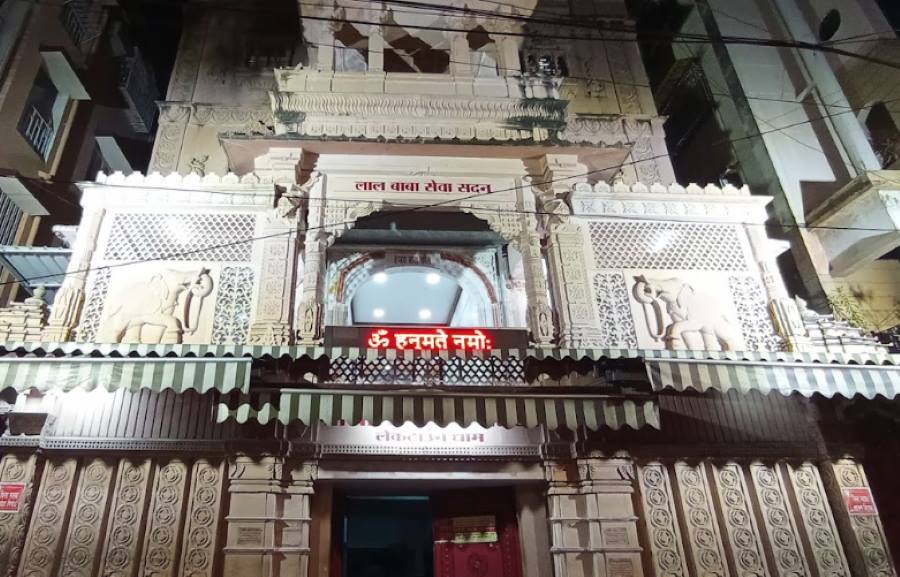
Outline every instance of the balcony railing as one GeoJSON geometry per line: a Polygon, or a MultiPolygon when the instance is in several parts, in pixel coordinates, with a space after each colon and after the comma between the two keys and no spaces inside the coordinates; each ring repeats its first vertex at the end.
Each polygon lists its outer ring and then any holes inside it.
{"type": "Polygon", "coordinates": [[[32,107],[28,116],[27,122],[25,126],[24,136],[34,150],[40,154],[42,158],[46,158],[53,139],[54,130],[50,121],[46,120],[36,108],[32,107]]]}
{"type": "Polygon", "coordinates": [[[83,1],[75,0],[70,0],[63,5],[61,16],[62,24],[75,45],[80,47],[82,43],[88,36],[88,24],[87,11],[83,1]]]}
{"type": "Polygon", "coordinates": [[[119,61],[120,70],[119,89],[129,108],[128,114],[130,123],[135,131],[145,133],[152,129],[157,110],[156,103],[158,96],[154,75],[138,51],[134,56],[124,57],[119,61]]]}

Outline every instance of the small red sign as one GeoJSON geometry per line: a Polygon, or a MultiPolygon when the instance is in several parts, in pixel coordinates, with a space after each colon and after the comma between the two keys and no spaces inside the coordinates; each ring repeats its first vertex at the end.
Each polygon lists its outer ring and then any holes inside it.
{"type": "Polygon", "coordinates": [[[434,329],[428,328],[424,329],[406,328],[400,329],[376,328],[370,332],[366,341],[366,347],[379,349],[392,348],[402,350],[442,350],[453,349],[477,351],[486,351],[493,349],[493,339],[490,333],[479,329],[446,329],[440,328],[434,329]]]}
{"type": "Polygon", "coordinates": [[[855,488],[844,488],[842,491],[847,511],[850,516],[876,516],[877,512],[872,494],[868,487],[857,487],[855,488]]]}
{"type": "Polygon", "coordinates": [[[20,509],[25,490],[25,483],[0,483],[0,513],[17,513],[20,509]]]}

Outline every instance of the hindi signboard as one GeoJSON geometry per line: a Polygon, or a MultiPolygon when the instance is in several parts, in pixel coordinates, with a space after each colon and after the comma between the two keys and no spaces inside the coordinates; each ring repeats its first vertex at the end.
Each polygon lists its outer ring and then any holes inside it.
{"type": "Polygon", "coordinates": [[[871,491],[868,487],[854,487],[852,488],[846,488],[842,489],[845,505],[850,516],[877,516],[877,511],[871,491]]]}
{"type": "Polygon", "coordinates": [[[24,483],[17,483],[5,482],[0,484],[0,513],[16,513],[20,511],[26,487],[24,483]]]}

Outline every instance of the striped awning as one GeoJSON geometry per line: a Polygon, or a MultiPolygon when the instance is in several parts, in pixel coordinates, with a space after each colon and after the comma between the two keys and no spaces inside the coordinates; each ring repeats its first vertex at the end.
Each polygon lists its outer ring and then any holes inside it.
{"type": "Polygon", "coordinates": [[[667,360],[671,359],[718,360],[757,362],[850,363],[864,364],[868,363],[900,365],[900,355],[884,353],[845,353],[835,352],[819,353],[776,351],[770,352],[746,351],[702,351],[608,348],[603,349],[549,348],[500,348],[488,351],[445,350],[441,351],[427,351],[291,345],[277,346],[255,345],[206,345],[186,344],[152,345],[122,343],[34,342],[0,342],[0,352],[20,354],[73,354],[124,357],[132,356],[149,357],[193,357],[312,358],[407,358],[480,358],[491,357],[512,358],[592,360],[630,358],[667,360]]]}
{"type": "Polygon", "coordinates": [[[408,421],[420,426],[432,422],[441,426],[456,423],[464,427],[474,423],[487,427],[498,425],[509,428],[514,426],[533,427],[543,425],[552,430],[563,428],[574,430],[585,427],[595,432],[604,426],[616,430],[626,426],[637,429],[647,426],[659,428],[658,406],[653,398],[627,398],[591,395],[462,394],[442,392],[384,392],[321,390],[283,390],[254,394],[235,405],[219,404],[218,422],[233,419],[240,423],[255,421],[261,424],[279,420],[284,425],[297,420],[306,425],[319,421],[329,425],[368,423],[380,424],[386,421],[398,427],[408,421]]]}
{"type": "Polygon", "coordinates": [[[776,391],[786,395],[798,393],[808,397],[818,394],[828,397],[839,395],[849,398],[859,395],[870,399],[880,395],[891,399],[900,393],[900,367],[887,365],[849,365],[802,363],[753,363],[718,360],[683,360],[647,360],[646,364],[649,377],[655,391],[670,388],[680,391],[691,389],[702,392],[711,389],[723,392],[733,389],[742,392],[755,390],[765,393],[776,391]]]}
{"type": "Polygon", "coordinates": [[[75,389],[92,390],[98,387],[113,390],[121,388],[133,391],[144,388],[159,392],[165,389],[172,389],[178,393],[191,389],[202,393],[214,389],[224,393],[236,390],[246,391],[249,386],[252,358],[214,358],[192,359],[170,358],[46,358],[28,357],[24,358],[0,358],[0,390],[11,388],[19,392],[31,389],[36,389],[43,392],[51,389],[65,391],[75,389]]]}

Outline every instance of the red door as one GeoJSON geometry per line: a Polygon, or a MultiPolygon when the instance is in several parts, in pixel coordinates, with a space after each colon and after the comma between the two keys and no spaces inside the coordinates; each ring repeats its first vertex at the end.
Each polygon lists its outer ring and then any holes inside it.
{"type": "Polygon", "coordinates": [[[521,563],[514,497],[511,489],[484,489],[480,488],[442,492],[432,495],[432,506],[434,517],[434,551],[435,577],[521,577],[521,563]]]}

